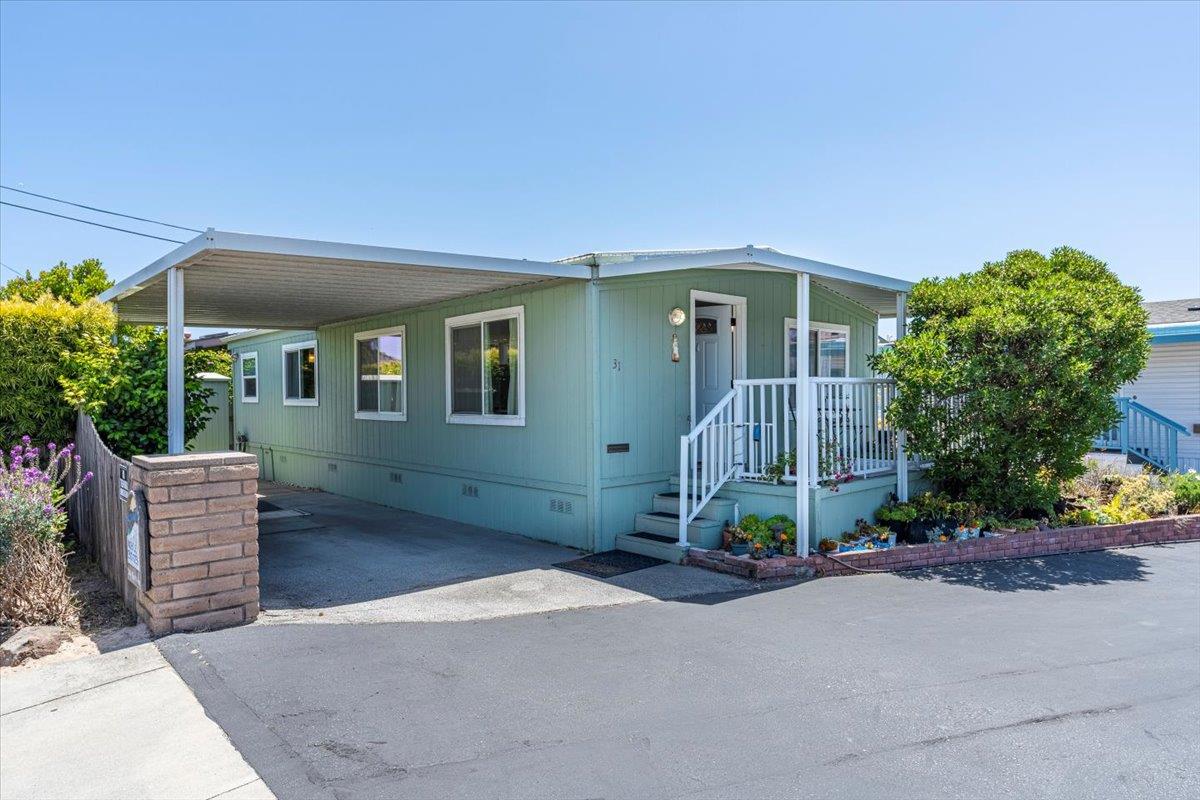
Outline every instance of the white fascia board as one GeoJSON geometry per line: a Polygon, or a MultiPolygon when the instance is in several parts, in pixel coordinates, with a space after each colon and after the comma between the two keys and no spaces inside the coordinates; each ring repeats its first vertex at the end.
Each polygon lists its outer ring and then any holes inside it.
{"type": "Polygon", "coordinates": [[[545,262],[374,246],[218,231],[210,229],[121,281],[101,295],[99,299],[105,302],[114,302],[134,292],[168,269],[194,257],[204,251],[225,251],[336,260],[369,262],[435,268],[518,274],[550,278],[572,278],[584,280],[591,278],[591,270],[586,266],[545,262]]]}
{"type": "Polygon", "coordinates": [[[103,302],[115,302],[126,296],[135,292],[171,267],[175,266],[193,257],[199,253],[211,248],[211,230],[190,240],[128,277],[118,282],[112,287],[99,295],[98,299],[103,302]]]}
{"type": "Polygon", "coordinates": [[[767,267],[793,272],[802,272],[838,280],[872,286],[890,291],[905,292],[912,290],[913,282],[752,247],[666,256],[637,261],[600,265],[600,277],[614,277],[683,270],[745,266],[767,267]]]}

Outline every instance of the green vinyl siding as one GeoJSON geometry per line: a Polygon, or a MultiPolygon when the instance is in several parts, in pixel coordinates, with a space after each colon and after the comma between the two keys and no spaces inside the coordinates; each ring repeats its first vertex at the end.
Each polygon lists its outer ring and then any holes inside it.
{"type": "Polygon", "coordinates": [[[251,450],[262,454],[264,476],[587,548],[587,431],[584,395],[588,358],[583,329],[585,290],[583,282],[556,282],[547,285],[500,292],[323,327],[313,332],[272,333],[232,343],[234,352],[257,351],[259,358],[259,403],[235,402],[235,429],[249,438],[251,450]],[[526,384],[525,426],[448,424],[445,409],[445,318],[523,305],[526,337],[520,357],[526,384]],[[407,421],[355,419],[355,332],[406,325],[407,421]],[[316,338],[319,405],[311,407],[282,405],[282,345],[316,338]]]}

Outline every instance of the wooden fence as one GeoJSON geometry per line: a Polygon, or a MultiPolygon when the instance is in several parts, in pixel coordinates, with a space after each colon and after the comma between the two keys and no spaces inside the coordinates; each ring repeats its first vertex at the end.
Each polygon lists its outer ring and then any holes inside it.
{"type": "Polygon", "coordinates": [[[70,501],[69,514],[80,543],[121,594],[130,609],[136,609],[136,591],[134,586],[126,580],[125,565],[125,524],[126,508],[119,495],[119,483],[122,470],[127,474],[131,463],[114,455],[102,441],[90,417],[81,413],[77,418],[75,443],[83,471],[92,471],[94,476],[70,501]]]}

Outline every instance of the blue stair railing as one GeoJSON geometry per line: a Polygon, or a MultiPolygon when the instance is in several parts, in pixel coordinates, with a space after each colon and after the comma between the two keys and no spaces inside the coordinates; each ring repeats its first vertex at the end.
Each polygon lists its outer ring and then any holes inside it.
{"type": "Polygon", "coordinates": [[[1175,471],[1179,470],[1178,435],[1190,436],[1188,429],[1181,424],[1141,404],[1131,398],[1117,397],[1116,401],[1121,417],[1117,424],[1095,438],[1093,445],[1096,449],[1117,451],[1134,456],[1164,471],[1175,471]]]}

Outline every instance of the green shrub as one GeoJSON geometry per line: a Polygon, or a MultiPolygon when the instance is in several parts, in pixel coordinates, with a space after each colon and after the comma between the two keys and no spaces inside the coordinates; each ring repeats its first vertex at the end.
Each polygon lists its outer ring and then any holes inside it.
{"type": "MultiPolygon", "coordinates": [[[[112,451],[125,459],[138,454],[162,453],[167,451],[167,387],[166,383],[167,351],[165,330],[151,327],[122,326],[118,336],[116,361],[112,368],[104,370],[93,369],[81,370],[78,378],[70,382],[68,396],[93,418],[98,433],[112,451]]],[[[185,409],[184,418],[185,440],[190,440],[202,429],[206,418],[216,409],[207,403],[212,393],[196,375],[213,363],[210,351],[198,350],[185,353],[185,409]]]]}
{"type": "Polygon", "coordinates": [[[1164,478],[1164,483],[1173,494],[1177,512],[1182,514],[1195,513],[1200,513],[1200,475],[1194,469],[1184,473],[1172,473],[1164,478]]]}
{"type": "Polygon", "coordinates": [[[99,259],[91,258],[69,267],[63,260],[50,269],[41,271],[36,278],[27,269],[25,276],[11,279],[0,290],[0,299],[22,299],[32,302],[46,294],[75,305],[79,305],[95,297],[113,285],[99,259]]]}
{"type": "Polygon", "coordinates": [[[21,299],[0,299],[0,441],[15,441],[27,433],[35,443],[73,439],[75,411],[63,383],[77,379],[85,371],[110,371],[114,352],[110,342],[116,324],[114,315],[108,307],[93,301],[77,305],[44,294],[32,302],[21,299]]]}
{"type": "Polygon", "coordinates": [[[1142,370],[1149,349],[1145,315],[1136,289],[1123,285],[1104,263],[1081,251],[1063,247],[1046,256],[1033,251],[1016,251],[974,273],[919,282],[909,297],[910,334],[871,360],[873,367],[897,380],[899,395],[888,411],[892,422],[908,431],[910,448],[932,460],[931,478],[955,498],[972,500],[997,513],[1018,514],[1027,509],[1047,510],[1058,497],[1060,483],[1081,473],[1082,459],[1096,434],[1118,420],[1113,393],[1142,370]]]}

